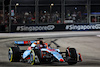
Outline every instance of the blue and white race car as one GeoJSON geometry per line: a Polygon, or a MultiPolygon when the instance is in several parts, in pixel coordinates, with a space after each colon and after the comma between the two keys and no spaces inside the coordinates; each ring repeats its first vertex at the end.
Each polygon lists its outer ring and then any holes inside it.
{"type": "Polygon", "coordinates": [[[66,52],[60,52],[60,50],[58,49],[54,49],[49,46],[48,43],[44,43],[43,41],[39,39],[40,40],[28,41],[16,41],[13,43],[17,46],[13,47],[10,47],[8,53],[9,61],[12,62],[27,62],[31,64],[31,65],[45,63],[49,62],[47,63],[58,62],[66,62],[70,65],[76,64],[77,62],[81,62],[82,60],[81,54],[79,52],[78,55],[75,48],[71,48],[67,47],[66,50],[66,52]],[[30,46],[25,50],[20,50],[19,46],[30,46]],[[66,56],[63,56],[64,55],[66,56]]]}

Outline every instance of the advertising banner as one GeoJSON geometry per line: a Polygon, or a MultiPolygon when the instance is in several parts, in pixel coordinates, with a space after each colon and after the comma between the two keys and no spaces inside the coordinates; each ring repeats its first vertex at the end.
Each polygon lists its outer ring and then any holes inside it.
{"type": "Polygon", "coordinates": [[[41,31],[51,31],[55,29],[55,25],[12,25],[11,28],[12,32],[28,32],[41,31]]]}
{"type": "Polygon", "coordinates": [[[51,24],[49,25],[12,25],[11,27],[11,31],[14,32],[40,32],[43,31],[41,32],[46,31],[89,31],[96,30],[100,30],[100,24],[51,24]]]}
{"type": "Polygon", "coordinates": [[[100,30],[100,24],[87,24],[83,25],[85,24],[81,25],[77,24],[78,25],[73,24],[75,25],[66,25],[66,28],[64,29],[69,30],[81,31],[92,30],[100,30]]]}

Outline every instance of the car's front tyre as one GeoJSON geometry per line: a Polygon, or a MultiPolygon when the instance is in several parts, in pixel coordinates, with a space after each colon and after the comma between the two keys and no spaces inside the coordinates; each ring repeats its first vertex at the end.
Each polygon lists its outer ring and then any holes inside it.
{"type": "Polygon", "coordinates": [[[35,55],[34,50],[31,50],[30,55],[29,54],[30,59],[28,59],[28,63],[32,65],[36,64],[35,63],[35,55]]]}
{"type": "Polygon", "coordinates": [[[8,57],[10,62],[16,62],[20,61],[21,57],[20,49],[17,47],[11,47],[10,49],[9,47],[8,53],[8,57]]]}

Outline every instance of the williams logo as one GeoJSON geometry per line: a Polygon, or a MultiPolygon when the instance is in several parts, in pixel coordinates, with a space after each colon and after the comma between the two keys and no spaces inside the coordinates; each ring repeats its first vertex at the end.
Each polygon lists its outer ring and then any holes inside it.
{"type": "Polygon", "coordinates": [[[47,26],[17,26],[16,31],[47,31],[54,30],[55,26],[53,25],[49,25],[47,26]]]}

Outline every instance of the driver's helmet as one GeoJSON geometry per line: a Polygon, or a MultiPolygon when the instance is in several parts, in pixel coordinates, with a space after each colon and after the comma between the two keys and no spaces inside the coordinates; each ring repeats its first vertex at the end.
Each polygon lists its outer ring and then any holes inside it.
{"type": "Polygon", "coordinates": [[[43,41],[39,40],[38,39],[37,44],[43,45],[43,41]]]}
{"type": "Polygon", "coordinates": [[[37,47],[41,48],[39,49],[43,48],[44,44],[43,46],[43,41],[39,40],[37,42],[37,47]]]}

